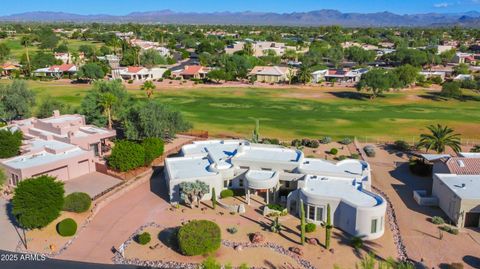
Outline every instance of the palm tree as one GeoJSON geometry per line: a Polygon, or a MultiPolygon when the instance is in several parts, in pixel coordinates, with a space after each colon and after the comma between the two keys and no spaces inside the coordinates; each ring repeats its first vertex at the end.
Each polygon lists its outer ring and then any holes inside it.
{"type": "Polygon", "coordinates": [[[100,105],[101,105],[103,109],[105,114],[107,115],[108,121],[108,128],[111,129],[112,129],[112,108],[115,103],[116,103],[117,99],[117,97],[111,93],[106,93],[102,95],[101,96],[100,105]]]}
{"type": "Polygon", "coordinates": [[[444,152],[446,147],[450,147],[452,149],[456,152],[460,152],[461,148],[460,134],[453,134],[454,130],[447,126],[443,126],[439,124],[435,125],[431,125],[426,128],[432,133],[428,134],[421,134],[420,137],[419,147],[424,147],[427,151],[431,149],[435,150],[438,154],[444,152]]]}
{"type": "Polygon", "coordinates": [[[24,47],[26,50],[27,70],[26,68],[28,74],[30,74],[31,70],[31,66],[29,54],[29,47],[31,43],[31,37],[27,35],[22,37],[20,42],[24,47]]]}
{"type": "Polygon", "coordinates": [[[141,90],[142,90],[146,91],[147,97],[148,98],[150,99],[153,94],[156,87],[152,81],[148,80],[149,81],[145,81],[143,85],[141,86],[141,90]]]}
{"type": "Polygon", "coordinates": [[[299,81],[305,84],[309,83],[311,80],[311,72],[310,68],[304,65],[301,65],[303,66],[299,69],[298,76],[299,81]]]}

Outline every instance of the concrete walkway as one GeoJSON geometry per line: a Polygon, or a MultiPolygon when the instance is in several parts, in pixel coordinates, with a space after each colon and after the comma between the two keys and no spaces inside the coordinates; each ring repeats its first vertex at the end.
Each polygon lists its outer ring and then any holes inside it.
{"type": "Polygon", "coordinates": [[[11,222],[8,216],[7,209],[8,203],[9,202],[0,197],[0,233],[1,237],[0,242],[0,249],[10,251],[14,251],[20,239],[15,226],[11,222]]]}

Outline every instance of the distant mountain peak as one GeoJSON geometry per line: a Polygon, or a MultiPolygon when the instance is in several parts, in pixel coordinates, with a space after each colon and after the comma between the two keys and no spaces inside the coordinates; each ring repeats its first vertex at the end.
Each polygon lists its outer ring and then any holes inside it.
{"type": "Polygon", "coordinates": [[[101,14],[83,15],[64,12],[55,12],[43,11],[19,13],[0,17],[0,21],[21,22],[33,21],[40,22],[106,22],[110,23],[121,22],[152,23],[177,24],[215,24],[238,25],[271,25],[304,26],[338,25],[350,27],[387,26],[430,26],[456,24],[463,24],[467,26],[473,21],[478,21],[480,17],[480,12],[472,11],[461,13],[450,13],[406,14],[400,15],[387,11],[372,13],[343,13],[337,10],[326,9],[303,12],[281,13],[248,11],[238,12],[231,12],[227,11],[206,13],[188,12],[178,12],[166,9],[165,10],[134,12],[124,15],[113,15],[101,14]]]}

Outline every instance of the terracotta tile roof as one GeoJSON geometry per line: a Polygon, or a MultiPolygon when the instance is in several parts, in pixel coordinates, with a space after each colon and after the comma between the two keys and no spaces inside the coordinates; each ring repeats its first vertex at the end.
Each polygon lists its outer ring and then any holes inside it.
{"type": "Polygon", "coordinates": [[[194,75],[200,72],[203,68],[203,66],[197,65],[194,65],[190,66],[185,66],[184,70],[180,73],[183,75],[194,75]]]}
{"type": "Polygon", "coordinates": [[[137,73],[142,70],[144,69],[144,67],[140,67],[130,66],[131,67],[127,67],[127,71],[130,73],[137,73]]]}
{"type": "Polygon", "coordinates": [[[69,70],[76,65],[73,64],[64,64],[60,65],[54,65],[49,68],[49,71],[56,71],[58,68],[58,71],[65,72],[69,71],[69,70]]]}
{"type": "Polygon", "coordinates": [[[480,175],[480,158],[474,158],[456,157],[452,157],[447,160],[446,163],[447,166],[450,171],[450,173],[460,175],[480,175]]]}

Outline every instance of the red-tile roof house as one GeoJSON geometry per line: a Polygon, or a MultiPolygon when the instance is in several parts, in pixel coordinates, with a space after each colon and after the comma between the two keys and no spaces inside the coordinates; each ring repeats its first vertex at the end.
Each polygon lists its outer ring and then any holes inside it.
{"type": "Polygon", "coordinates": [[[480,158],[455,157],[442,158],[434,162],[433,173],[457,174],[458,175],[480,175],[480,158]]]}
{"type": "Polygon", "coordinates": [[[62,64],[60,65],[54,65],[49,67],[43,68],[38,69],[34,71],[34,75],[37,76],[47,76],[59,78],[65,75],[71,76],[71,75],[75,74],[78,70],[76,65],[72,64],[62,64]]]}
{"type": "Polygon", "coordinates": [[[201,79],[206,77],[206,75],[210,70],[209,68],[199,65],[186,65],[183,70],[178,70],[171,73],[175,77],[181,77],[184,79],[193,79],[191,78],[197,79],[201,79]]]}

